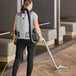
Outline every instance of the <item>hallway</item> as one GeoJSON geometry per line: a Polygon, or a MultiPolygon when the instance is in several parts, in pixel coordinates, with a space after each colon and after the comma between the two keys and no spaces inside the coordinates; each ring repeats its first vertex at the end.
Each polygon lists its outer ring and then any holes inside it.
{"type": "MultiPolygon", "coordinates": [[[[70,47],[68,47],[61,51],[55,54],[54,57],[57,64],[60,64],[65,66],[69,68],[67,69],[63,69],[55,70],[54,65],[53,67],[52,61],[51,61],[49,56],[47,52],[36,57],[35,56],[34,63],[34,67],[33,71],[32,76],[76,76],[76,44],[71,45],[70,47]]],[[[25,63],[22,63],[20,66],[18,71],[18,75],[16,76],[25,76],[25,70],[26,72],[25,67],[25,63]]]]}

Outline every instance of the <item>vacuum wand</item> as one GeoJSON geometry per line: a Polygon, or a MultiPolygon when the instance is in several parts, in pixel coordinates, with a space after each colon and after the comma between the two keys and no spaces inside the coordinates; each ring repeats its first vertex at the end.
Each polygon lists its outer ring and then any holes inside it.
{"type": "Polygon", "coordinates": [[[43,40],[47,49],[51,59],[52,59],[52,61],[56,69],[69,69],[67,67],[60,65],[58,67],[55,61],[51,52],[45,40],[46,39],[43,40]]]}

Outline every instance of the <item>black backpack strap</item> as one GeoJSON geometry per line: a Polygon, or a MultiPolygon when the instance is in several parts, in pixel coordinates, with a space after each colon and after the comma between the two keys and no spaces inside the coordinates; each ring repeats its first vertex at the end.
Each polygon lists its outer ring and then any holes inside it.
{"type": "Polygon", "coordinates": [[[32,36],[32,32],[33,30],[31,28],[31,22],[30,11],[29,13],[28,9],[25,9],[27,12],[29,24],[29,33],[30,41],[33,43],[37,43],[37,42],[33,40],[32,36]]]}

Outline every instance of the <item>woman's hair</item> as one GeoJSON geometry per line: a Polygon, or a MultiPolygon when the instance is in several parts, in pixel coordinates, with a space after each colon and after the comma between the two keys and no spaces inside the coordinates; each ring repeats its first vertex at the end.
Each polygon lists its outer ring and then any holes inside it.
{"type": "Polygon", "coordinates": [[[32,0],[24,0],[24,5],[26,5],[26,8],[30,3],[31,5],[32,0]]]}
{"type": "Polygon", "coordinates": [[[24,2],[22,6],[21,11],[24,12],[26,8],[30,3],[31,5],[32,0],[24,0],[24,2]],[[26,7],[25,8],[25,6],[26,6],[26,7]]]}

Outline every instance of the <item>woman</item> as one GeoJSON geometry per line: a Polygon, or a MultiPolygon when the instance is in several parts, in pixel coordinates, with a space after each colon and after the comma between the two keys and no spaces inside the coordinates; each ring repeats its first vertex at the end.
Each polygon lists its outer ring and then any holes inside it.
{"type": "MultiPolygon", "coordinates": [[[[19,65],[21,55],[23,52],[26,46],[27,46],[28,55],[27,58],[27,74],[26,72],[27,76],[31,76],[32,71],[33,67],[33,58],[34,56],[36,43],[32,43],[30,40],[22,39],[17,39],[17,43],[16,40],[16,36],[14,32],[13,34],[13,38],[16,43],[16,55],[14,63],[13,68],[12,76],[16,76],[19,65]]],[[[39,27],[38,21],[38,17],[36,13],[32,11],[32,9],[33,5],[31,0],[24,0],[24,3],[21,10],[22,12],[24,8],[25,10],[25,8],[29,10],[32,14],[32,16],[31,14],[32,18],[31,22],[32,20],[32,25],[33,25],[35,29],[37,34],[39,35],[40,39],[41,42],[43,39],[40,28],[39,27]]],[[[17,30],[16,29],[16,21],[15,19],[14,27],[13,31],[17,30]]]]}

